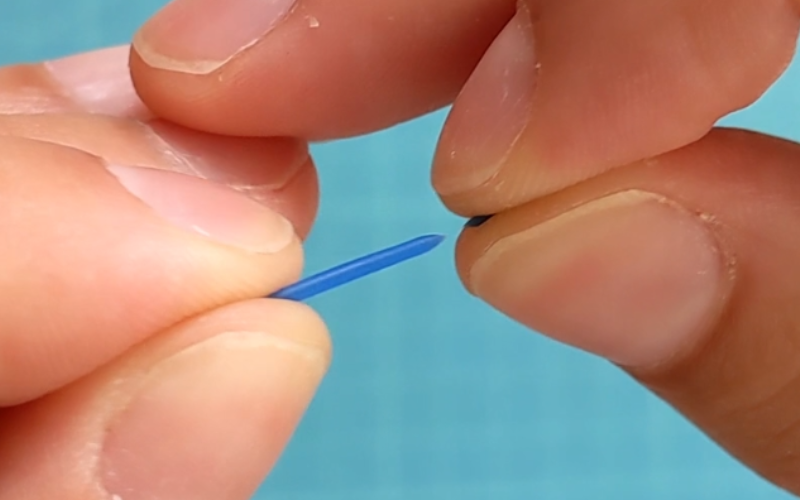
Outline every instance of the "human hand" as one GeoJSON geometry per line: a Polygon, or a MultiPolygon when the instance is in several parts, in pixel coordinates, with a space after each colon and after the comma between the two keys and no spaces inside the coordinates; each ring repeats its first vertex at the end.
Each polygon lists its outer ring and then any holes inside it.
{"type": "Polygon", "coordinates": [[[136,39],[131,69],[139,92],[155,113],[187,126],[223,134],[331,139],[377,130],[455,101],[434,162],[433,183],[447,206],[463,216],[496,215],[482,226],[465,229],[457,247],[457,264],[466,288],[515,319],[554,338],[608,358],[673,405],[741,461],[780,486],[800,494],[800,363],[800,265],[796,262],[800,243],[800,146],[750,132],[711,128],[720,117],[755,101],[783,71],[793,55],[800,21],[800,4],[793,0],[606,0],[524,0],[516,14],[513,0],[417,0],[329,2],[314,0],[260,2],[253,0],[177,0],[145,26],[136,39]]]}
{"type": "Polygon", "coordinates": [[[257,299],[298,278],[302,259],[299,237],[308,231],[317,203],[316,176],[304,142],[298,140],[225,138],[192,131],[154,119],[134,95],[127,66],[127,46],[40,65],[0,68],[0,232],[3,236],[0,269],[0,499],[128,500],[145,499],[249,499],[277,458],[309,402],[328,364],[329,346],[325,326],[309,308],[291,302],[257,299]]]}

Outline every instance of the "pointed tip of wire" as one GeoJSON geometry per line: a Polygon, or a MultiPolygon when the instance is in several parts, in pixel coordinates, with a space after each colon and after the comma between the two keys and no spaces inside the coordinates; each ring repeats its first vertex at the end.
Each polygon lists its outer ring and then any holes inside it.
{"type": "Polygon", "coordinates": [[[437,246],[445,240],[446,236],[442,234],[433,233],[431,234],[424,235],[418,238],[421,239],[428,240],[433,247],[437,246]]]}
{"type": "Polygon", "coordinates": [[[270,297],[301,301],[366,276],[429,252],[437,247],[446,237],[441,234],[427,234],[412,239],[400,244],[363,256],[309,277],[274,293],[270,297]]]}

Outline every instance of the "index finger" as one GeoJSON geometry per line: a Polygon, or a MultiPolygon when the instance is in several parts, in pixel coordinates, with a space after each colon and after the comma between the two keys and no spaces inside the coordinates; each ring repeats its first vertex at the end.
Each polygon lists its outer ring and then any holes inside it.
{"type": "Polygon", "coordinates": [[[304,0],[296,4],[294,0],[173,0],[141,29],[135,38],[131,64],[135,86],[150,108],[159,115],[185,125],[210,132],[235,135],[290,136],[323,139],[351,136],[381,129],[450,104],[488,46],[514,12],[514,0],[409,0],[398,2],[304,0]]]}

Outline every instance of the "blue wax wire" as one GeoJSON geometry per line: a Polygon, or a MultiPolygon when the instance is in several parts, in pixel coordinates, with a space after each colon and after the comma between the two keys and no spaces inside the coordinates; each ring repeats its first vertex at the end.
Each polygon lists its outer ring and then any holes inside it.
{"type": "Polygon", "coordinates": [[[431,234],[418,237],[397,245],[355,259],[309,277],[274,293],[269,297],[297,301],[302,301],[338,287],[431,251],[443,241],[444,235],[431,234]]]}

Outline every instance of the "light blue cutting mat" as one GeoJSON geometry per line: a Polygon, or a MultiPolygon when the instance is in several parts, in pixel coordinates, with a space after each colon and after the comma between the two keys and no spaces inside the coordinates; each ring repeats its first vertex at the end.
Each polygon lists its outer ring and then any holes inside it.
{"type": "MultiPolygon", "coordinates": [[[[656,500],[679,499],[770,500],[789,499],[741,468],[667,408],[608,365],[523,331],[462,292],[452,268],[452,238],[445,248],[428,257],[317,300],[316,305],[329,322],[337,351],[332,371],[288,451],[258,498],[301,500],[436,500],[455,498],[462,500],[577,499],[656,500]]],[[[324,192],[320,221],[308,244],[309,268],[314,270],[430,230],[456,235],[462,221],[445,213],[428,187],[428,167],[443,114],[439,114],[369,137],[316,147],[324,192]]],[[[28,0],[0,2],[0,63],[37,59],[127,41],[136,27],[163,2],[159,0],[28,0]]],[[[728,121],[800,140],[800,68],[797,64],[758,106],[728,121]]]]}

